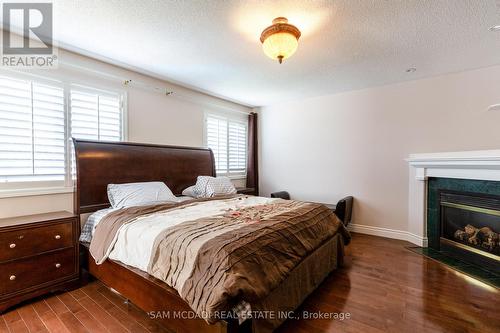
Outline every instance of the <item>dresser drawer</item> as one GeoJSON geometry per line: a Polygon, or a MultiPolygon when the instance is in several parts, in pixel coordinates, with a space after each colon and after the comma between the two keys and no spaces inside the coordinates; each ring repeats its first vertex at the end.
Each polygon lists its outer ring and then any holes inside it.
{"type": "Polygon", "coordinates": [[[65,277],[69,277],[77,273],[75,261],[75,248],[70,248],[38,256],[12,261],[6,263],[0,264],[0,295],[3,295],[15,292],[20,292],[27,288],[43,284],[43,283],[52,282],[65,277]]]}
{"type": "Polygon", "coordinates": [[[14,259],[33,255],[52,250],[73,246],[73,228],[71,222],[67,221],[46,226],[34,228],[25,228],[13,231],[4,232],[0,232],[0,262],[14,259]]]}

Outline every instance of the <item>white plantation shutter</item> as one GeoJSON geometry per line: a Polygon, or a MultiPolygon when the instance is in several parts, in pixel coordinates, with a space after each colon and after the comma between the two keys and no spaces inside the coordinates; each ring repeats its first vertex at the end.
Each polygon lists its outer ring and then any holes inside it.
{"type": "MultiPolygon", "coordinates": [[[[112,141],[122,141],[122,129],[121,95],[117,94],[110,94],[83,88],[72,88],[70,94],[71,132],[71,136],[78,139],[112,141]]],[[[72,175],[75,176],[75,157],[72,142],[71,144],[71,167],[72,175]]]]}
{"type": "Polygon", "coordinates": [[[78,139],[97,140],[99,139],[99,130],[98,123],[99,125],[98,104],[98,96],[95,94],[86,93],[75,90],[71,90],[70,96],[71,128],[71,136],[78,139]]]}
{"type": "Polygon", "coordinates": [[[246,153],[247,137],[246,124],[239,122],[229,122],[228,125],[229,132],[228,133],[228,141],[229,147],[228,151],[229,159],[229,174],[244,174],[246,171],[246,159],[247,151],[246,153]]]}
{"type": "Polygon", "coordinates": [[[206,143],[207,147],[211,148],[214,154],[216,166],[217,175],[236,176],[246,174],[246,159],[247,137],[247,127],[245,122],[215,115],[207,115],[206,120],[206,143]]]}
{"type": "Polygon", "coordinates": [[[65,127],[64,94],[63,88],[56,85],[39,84],[28,80],[22,80],[4,76],[0,76],[0,182],[43,181],[65,180],[65,127]]]}
{"type": "Polygon", "coordinates": [[[54,87],[33,83],[33,114],[34,156],[34,172],[38,179],[51,179],[64,180],[65,172],[65,119],[64,90],[60,87],[54,87]]]}
{"type": "Polygon", "coordinates": [[[228,159],[227,142],[227,120],[213,117],[207,117],[206,128],[206,137],[207,146],[212,149],[215,158],[216,170],[216,174],[223,174],[228,172],[227,164],[228,159]]]}
{"type": "Polygon", "coordinates": [[[112,141],[118,141],[122,140],[122,122],[121,103],[120,96],[105,96],[101,95],[99,98],[99,140],[112,141]]]}
{"type": "Polygon", "coordinates": [[[71,186],[72,172],[75,168],[74,161],[74,152],[71,142],[71,137],[94,140],[121,141],[124,136],[123,129],[124,120],[122,102],[123,94],[78,86],[68,82],[60,82],[20,73],[0,75],[0,191],[23,190],[30,188],[39,189],[67,186],[71,186]]]}
{"type": "Polygon", "coordinates": [[[31,83],[27,81],[16,80],[4,77],[0,77],[0,181],[12,181],[27,176],[33,175],[33,146],[32,123],[31,92],[31,83]]]}
{"type": "Polygon", "coordinates": [[[71,133],[72,137],[82,139],[110,141],[120,141],[122,138],[122,127],[121,102],[120,95],[104,95],[97,92],[90,92],[85,90],[71,89],[71,133]]]}

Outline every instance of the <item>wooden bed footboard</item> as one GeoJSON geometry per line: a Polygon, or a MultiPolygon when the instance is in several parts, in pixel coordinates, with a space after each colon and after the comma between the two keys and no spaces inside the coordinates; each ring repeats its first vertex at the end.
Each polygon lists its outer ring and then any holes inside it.
{"type": "Polygon", "coordinates": [[[251,332],[251,323],[240,326],[236,320],[226,321],[220,321],[213,325],[208,324],[206,321],[200,318],[192,318],[194,313],[187,303],[181,299],[176,291],[163,282],[146,273],[132,267],[108,260],[99,266],[89,256],[88,250],[84,248],[88,273],[99,280],[103,283],[117,292],[147,313],[153,312],[152,320],[158,320],[163,326],[176,332],[238,333],[245,332],[251,332]]]}

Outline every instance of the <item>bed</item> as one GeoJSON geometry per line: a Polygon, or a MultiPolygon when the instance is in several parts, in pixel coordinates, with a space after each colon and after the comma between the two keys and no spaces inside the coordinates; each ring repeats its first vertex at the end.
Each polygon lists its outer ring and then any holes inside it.
{"type": "MultiPolygon", "coordinates": [[[[282,249],[275,250],[275,263],[262,258],[270,253],[263,252],[267,243],[257,246],[260,255],[238,257],[238,265],[231,265],[232,271],[225,266],[208,279],[205,275],[201,258],[194,266],[201,272],[195,281],[195,269],[186,279],[189,283],[201,285],[201,289],[188,297],[160,279],[143,270],[103,256],[100,264],[90,255],[88,246],[81,246],[83,270],[118,292],[137,306],[163,322],[165,326],[179,332],[268,332],[276,328],[287,317],[275,315],[289,313],[297,308],[328,274],[342,264],[344,246],[349,240],[349,234],[329,209],[321,205],[240,195],[235,197],[195,200],[169,207],[167,212],[176,213],[181,209],[207,209],[214,205],[248,205],[238,210],[232,209],[226,220],[242,226],[239,230],[257,230],[264,235],[264,230],[275,228],[269,235],[287,235],[289,243],[281,241],[278,246],[282,246],[295,255],[284,254],[282,249]],[[192,316],[193,308],[198,315],[209,300],[218,305],[223,304],[229,313],[243,304],[257,310],[274,312],[274,316],[265,318],[254,316],[245,320],[233,316],[215,317],[192,316]],[[246,286],[259,295],[265,295],[257,299],[250,297],[251,302],[234,302],[228,295],[227,285],[243,295],[246,288],[226,279],[226,271],[238,277],[238,281],[254,281],[252,275],[257,275],[256,279],[277,280],[276,285],[246,286]],[[281,226],[282,221],[274,221],[272,227],[259,220],[260,224],[242,217],[246,214],[253,216],[268,216],[270,210],[282,218],[289,215],[287,231],[281,226]],[[219,293],[231,301],[223,302],[218,298],[206,297],[205,285],[209,284],[214,275],[223,280],[219,285],[213,284],[209,291],[224,289],[219,293]],[[267,274],[253,273],[256,264],[263,267],[267,266],[267,274]],[[277,266],[277,278],[268,271],[277,266]],[[306,222],[311,224],[311,230],[304,227],[306,222]],[[198,307],[193,306],[196,302],[201,303],[198,307]],[[336,224],[333,229],[328,223],[336,224]],[[248,257],[248,267],[244,264],[248,257]]],[[[77,179],[75,201],[75,213],[79,216],[109,207],[106,185],[138,182],[163,181],[175,195],[180,195],[184,189],[194,184],[199,175],[215,176],[214,156],[210,149],[131,143],[98,142],[74,139],[77,179]]],[[[210,243],[212,247],[204,247],[193,255],[198,260],[205,252],[215,258],[222,248],[213,249],[223,238],[217,238],[217,242],[210,243]]],[[[223,236],[228,235],[226,247],[235,247],[234,253],[241,253],[245,246],[236,246],[241,238],[225,232],[223,236]]],[[[163,266],[160,260],[153,271],[161,270],[163,266]]],[[[197,231],[194,224],[190,232],[197,231]]],[[[227,258],[220,258],[225,265],[227,258]]],[[[241,242],[251,239],[242,237],[241,242]]],[[[187,246],[184,251],[192,250],[187,246]]]]}

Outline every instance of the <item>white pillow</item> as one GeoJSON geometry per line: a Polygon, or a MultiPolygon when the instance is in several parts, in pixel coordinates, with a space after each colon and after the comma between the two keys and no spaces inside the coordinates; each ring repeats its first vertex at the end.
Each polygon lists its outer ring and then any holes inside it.
{"type": "Polygon", "coordinates": [[[177,199],[169,188],[162,182],[144,182],[140,183],[112,184],[108,185],[107,189],[109,202],[113,208],[119,208],[143,205],[156,202],[169,201],[177,202],[177,199]]]}
{"type": "Polygon", "coordinates": [[[189,197],[196,198],[195,187],[195,185],[193,185],[183,190],[182,193],[183,196],[187,196],[189,197]]]}
{"type": "Polygon", "coordinates": [[[212,197],[217,195],[230,194],[236,194],[237,191],[233,184],[228,177],[218,177],[202,176],[198,176],[195,186],[194,190],[196,197],[201,198],[207,198],[212,197]]]}

